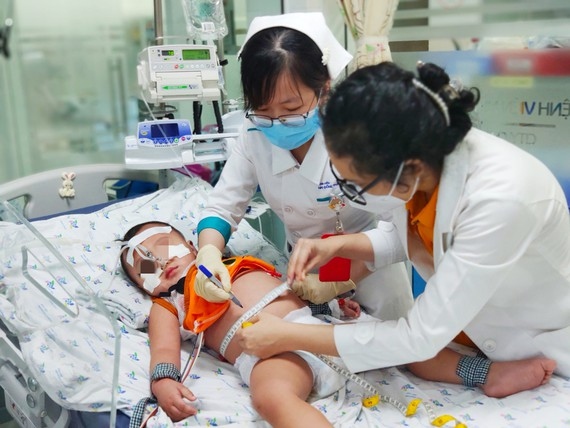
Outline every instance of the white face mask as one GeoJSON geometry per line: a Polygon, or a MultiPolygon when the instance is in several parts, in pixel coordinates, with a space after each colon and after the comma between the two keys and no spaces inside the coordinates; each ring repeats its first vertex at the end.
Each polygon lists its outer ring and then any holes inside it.
{"type": "Polygon", "coordinates": [[[387,195],[373,195],[367,192],[365,194],[366,205],[362,205],[349,200],[348,201],[351,206],[372,213],[381,213],[393,210],[403,206],[412,199],[417,189],[419,182],[419,175],[416,179],[411,193],[407,200],[396,197],[392,195],[396,187],[404,167],[401,166],[390,190],[387,195]]]}

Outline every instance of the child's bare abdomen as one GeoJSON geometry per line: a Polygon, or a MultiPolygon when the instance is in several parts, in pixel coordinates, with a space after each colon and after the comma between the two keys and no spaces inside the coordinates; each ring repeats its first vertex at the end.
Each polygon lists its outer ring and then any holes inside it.
{"type": "MultiPolygon", "coordinates": [[[[224,336],[238,318],[249,309],[255,305],[269,292],[274,288],[281,284],[282,280],[273,277],[262,271],[252,271],[244,274],[232,282],[232,291],[242,304],[243,309],[232,302],[229,308],[222,317],[205,332],[206,344],[209,348],[218,350],[224,336]]],[[[278,316],[282,318],[292,311],[306,306],[306,304],[296,296],[293,292],[289,291],[266,306],[263,311],[278,316]]],[[[225,358],[233,364],[242,351],[236,341],[232,340],[227,348],[225,358]]]]}

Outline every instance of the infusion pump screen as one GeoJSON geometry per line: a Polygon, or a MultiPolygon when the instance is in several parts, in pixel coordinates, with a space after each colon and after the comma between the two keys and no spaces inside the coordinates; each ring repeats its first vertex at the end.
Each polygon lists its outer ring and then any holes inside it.
{"type": "Polygon", "coordinates": [[[144,147],[157,147],[178,146],[176,145],[191,143],[192,139],[192,133],[189,121],[184,119],[172,119],[170,120],[162,120],[144,121],[138,123],[137,135],[138,145],[144,147]]]}
{"type": "Polygon", "coordinates": [[[178,137],[179,135],[178,123],[166,123],[168,124],[151,125],[151,138],[163,138],[178,137]]]}

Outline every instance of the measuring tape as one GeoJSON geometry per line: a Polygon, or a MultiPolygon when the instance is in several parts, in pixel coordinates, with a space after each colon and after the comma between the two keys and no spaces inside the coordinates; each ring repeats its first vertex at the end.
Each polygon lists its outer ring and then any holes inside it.
{"type": "Polygon", "coordinates": [[[380,394],[378,390],[362,377],[350,371],[334,362],[330,357],[320,354],[314,354],[329,367],[341,375],[372,394],[372,396],[364,399],[363,403],[365,407],[372,407],[380,401],[393,405],[396,408],[402,413],[408,416],[415,413],[415,408],[413,413],[409,413],[410,411],[406,405],[399,401],[391,397],[380,394]]]}
{"type": "Polygon", "coordinates": [[[260,312],[266,306],[286,291],[291,290],[286,281],[269,292],[256,304],[242,315],[232,326],[228,331],[221,343],[219,352],[225,359],[225,354],[227,347],[237,332],[242,326],[242,324],[260,312]]]}
{"type": "Polygon", "coordinates": [[[465,424],[459,421],[455,417],[446,414],[440,416],[436,416],[432,406],[418,398],[411,400],[407,405],[389,396],[380,394],[377,388],[376,388],[362,377],[348,370],[334,362],[330,357],[320,354],[314,354],[329,367],[341,375],[371,394],[362,400],[363,406],[367,408],[376,406],[380,401],[391,405],[397,409],[405,416],[411,416],[415,414],[420,404],[422,404],[426,411],[431,424],[437,427],[441,427],[451,421],[455,421],[455,428],[468,428],[465,424]]]}
{"type": "MultiPolygon", "coordinates": [[[[362,377],[354,373],[339,365],[329,357],[321,354],[313,354],[317,357],[333,370],[354,383],[372,395],[362,399],[363,406],[368,408],[373,407],[380,402],[383,402],[391,405],[400,411],[404,416],[413,416],[421,403],[426,410],[431,424],[437,427],[441,427],[451,421],[456,421],[455,428],[467,428],[467,426],[459,421],[454,417],[450,415],[442,415],[437,418],[431,405],[418,398],[412,400],[407,405],[400,401],[386,395],[382,395],[376,388],[362,377]]],[[[244,313],[232,326],[226,334],[220,346],[220,354],[224,356],[227,347],[239,329],[244,328],[252,324],[248,320],[260,312],[267,305],[285,292],[291,290],[287,283],[285,282],[280,285],[266,294],[258,303],[244,313]]]]}

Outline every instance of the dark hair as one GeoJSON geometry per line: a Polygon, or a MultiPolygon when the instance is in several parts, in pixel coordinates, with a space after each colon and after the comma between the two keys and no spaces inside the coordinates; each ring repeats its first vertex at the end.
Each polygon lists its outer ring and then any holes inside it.
{"type": "MultiPolygon", "coordinates": [[[[174,231],[184,238],[184,235],[177,229],[170,224],[165,222],[159,221],[148,221],[136,225],[130,228],[125,234],[121,242],[126,243],[135,236],[136,236],[141,229],[145,226],[152,224],[171,227],[173,231],[174,231]]],[[[126,245],[124,244],[121,247],[120,261],[121,267],[123,271],[131,281],[135,282],[134,278],[132,278],[127,268],[125,259],[126,257],[124,249],[126,245]]]]}
{"type": "Polygon", "coordinates": [[[321,63],[323,54],[314,41],[304,33],[285,27],[273,27],[261,31],[255,34],[246,42],[240,55],[241,65],[241,79],[245,110],[255,110],[269,103],[274,95],[278,78],[284,74],[289,74],[294,82],[299,82],[312,89],[318,97],[321,88],[330,80],[330,75],[326,66],[321,63]]]}
{"type": "Polygon", "coordinates": [[[444,156],[452,152],[473,125],[468,113],[474,108],[479,98],[478,90],[455,90],[449,86],[450,79],[443,69],[434,64],[427,63],[418,67],[419,78],[389,61],[375,65],[361,68],[350,75],[333,90],[321,115],[322,128],[328,150],[337,157],[350,157],[353,168],[363,174],[375,175],[392,182],[402,161],[410,159],[419,159],[438,171],[442,168],[444,156]],[[450,123],[448,127],[442,109],[427,92],[414,84],[414,78],[439,96],[448,107],[450,123]]]}

